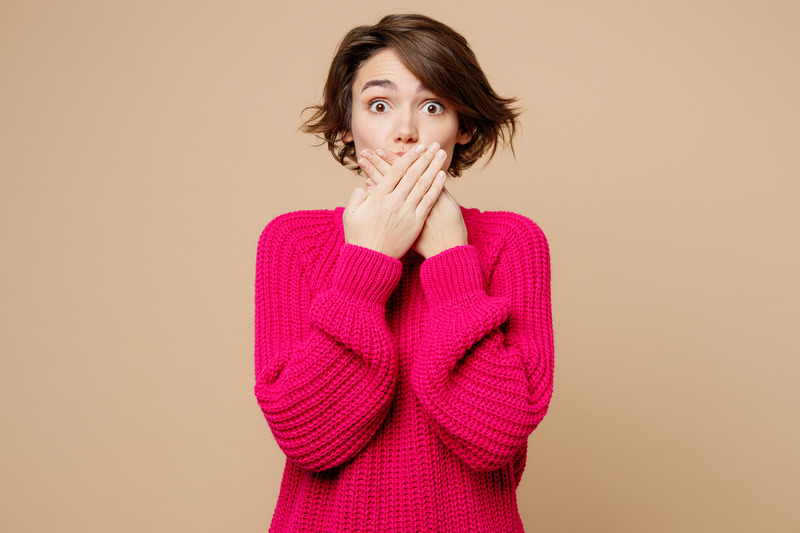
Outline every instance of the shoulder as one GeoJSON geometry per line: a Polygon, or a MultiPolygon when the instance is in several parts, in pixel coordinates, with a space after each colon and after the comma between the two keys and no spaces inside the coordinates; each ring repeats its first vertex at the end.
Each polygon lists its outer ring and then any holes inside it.
{"type": "Polygon", "coordinates": [[[290,244],[300,248],[311,246],[335,233],[334,210],[320,209],[322,210],[303,210],[284,213],[277,216],[268,222],[262,231],[259,240],[259,249],[272,245],[281,244],[290,244]]]}
{"type": "Polygon", "coordinates": [[[316,272],[336,256],[335,250],[343,239],[340,234],[341,221],[336,222],[336,210],[323,209],[319,210],[305,210],[283,213],[270,220],[262,231],[258,242],[257,263],[265,267],[278,268],[289,265],[302,265],[307,271],[316,272]]]}
{"type": "Polygon", "coordinates": [[[538,224],[525,215],[509,211],[481,211],[476,208],[462,208],[465,224],[476,245],[482,243],[484,247],[492,249],[497,253],[510,246],[530,246],[547,250],[548,246],[547,238],[538,224]]]}

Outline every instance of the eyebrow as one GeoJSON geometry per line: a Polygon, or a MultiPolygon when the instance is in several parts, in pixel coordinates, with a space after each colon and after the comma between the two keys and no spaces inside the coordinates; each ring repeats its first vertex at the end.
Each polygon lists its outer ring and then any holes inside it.
{"type": "MultiPolygon", "coordinates": [[[[371,87],[382,87],[390,90],[397,91],[397,87],[395,83],[390,80],[386,79],[381,79],[377,80],[371,80],[366,82],[362,88],[360,92],[362,93],[371,87]]],[[[417,89],[417,93],[422,92],[427,89],[420,83],[417,89]]]]}

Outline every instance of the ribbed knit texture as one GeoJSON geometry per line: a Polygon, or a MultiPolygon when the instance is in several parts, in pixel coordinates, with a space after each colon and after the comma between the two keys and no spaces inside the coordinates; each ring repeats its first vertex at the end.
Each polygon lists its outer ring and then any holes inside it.
{"type": "Polygon", "coordinates": [[[553,387],[553,339],[550,300],[549,250],[543,232],[529,219],[516,213],[462,208],[469,244],[452,248],[426,259],[411,250],[400,260],[360,246],[344,243],[342,207],[331,210],[297,211],[278,216],[265,227],[258,244],[255,301],[255,395],[276,440],[287,459],[270,532],[471,532],[522,533],[515,492],[525,465],[528,437],[546,414],[553,387]]]}

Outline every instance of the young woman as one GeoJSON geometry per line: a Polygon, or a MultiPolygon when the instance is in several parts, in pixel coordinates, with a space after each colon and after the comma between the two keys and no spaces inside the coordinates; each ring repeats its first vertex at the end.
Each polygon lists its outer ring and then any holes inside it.
{"type": "Polygon", "coordinates": [[[255,303],[255,396],[287,461],[270,532],[522,532],[515,493],[525,465],[527,438],[546,414],[553,387],[553,346],[548,245],[540,228],[528,218],[514,213],[461,207],[444,187],[446,175],[458,176],[482,155],[513,139],[517,117],[512,100],[499,97],[491,88],[466,40],[446,25],[421,15],[390,15],[373,26],[357,26],[344,37],[333,60],[320,107],[303,128],[322,137],[338,161],[364,174],[366,187],[356,187],[345,208],[284,213],[267,224],[258,243],[255,303]]]}

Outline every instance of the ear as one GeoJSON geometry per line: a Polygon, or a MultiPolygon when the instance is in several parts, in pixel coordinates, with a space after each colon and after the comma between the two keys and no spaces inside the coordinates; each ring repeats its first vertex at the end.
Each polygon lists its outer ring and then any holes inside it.
{"type": "Polygon", "coordinates": [[[461,145],[465,145],[471,141],[473,137],[473,133],[466,131],[460,128],[456,138],[456,143],[461,145]]]}
{"type": "Polygon", "coordinates": [[[352,142],[353,142],[353,136],[351,132],[347,131],[340,134],[343,141],[347,143],[352,142]]]}

